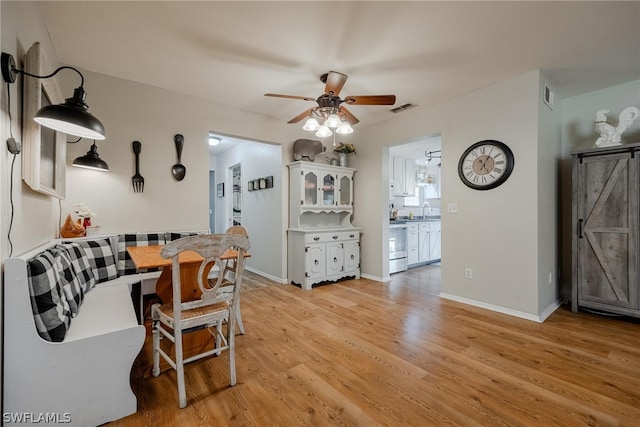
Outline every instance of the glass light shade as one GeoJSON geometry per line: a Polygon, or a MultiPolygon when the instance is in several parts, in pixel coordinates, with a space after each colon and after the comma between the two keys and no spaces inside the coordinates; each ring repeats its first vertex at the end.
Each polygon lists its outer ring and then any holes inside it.
{"type": "Polygon", "coordinates": [[[209,139],[209,146],[216,146],[221,142],[220,138],[210,136],[209,139]]]}
{"type": "Polygon", "coordinates": [[[320,137],[327,137],[332,135],[333,134],[332,132],[327,126],[323,125],[322,125],[315,134],[315,136],[320,137]]]}
{"type": "Polygon", "coordinates": [[[75,89],[73,97],[66,99],[64,104],[52,105],[48,105],[41,108],[35,115],[34,120],[41,125],[63,133],[89,139],[100,140],[105,139],[105,129],[101,122],[88,111],[88,107],[84,101],[86,94],[81,86],[75,89]]]}
{"type": "Polygon", "coordinates": [[[342,124],[340,124],[336,130],[336,133],[341,134],[350,134],[354,131],[350,124],[347,122],[342,122],[342,124]]]}
{"type": "Polygon", "coordinates": [[[89,151],[83,156],[77,158],[73,161],[72,165],[77,167],[101,171],[110,171],[107,163],[101,159],[100,159],[95,142],[94,142],[91,147],[89,151]]]}
{"type": "Polygon", "coordinates": [[[303,130],[310,131],[314,131],[319,130],[320,126],[318,122],[315,118],[311,117],[309,118],[308,118],[303,127],[303,130]]]}
{"type": "Polygon", "coordinates": [[[341,123],[340,117],[337,114],[333,113],[329,115],[325,121],[324,125],[329,127],[330,128],[334,128],[338,127],[341,123]]]}

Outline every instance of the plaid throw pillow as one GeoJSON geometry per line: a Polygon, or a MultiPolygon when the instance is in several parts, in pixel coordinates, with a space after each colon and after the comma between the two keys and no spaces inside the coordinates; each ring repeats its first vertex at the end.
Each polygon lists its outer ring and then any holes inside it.
{"type": "Polygon", "coordinates": [[[75,271],[72,265],[72,263],[66,251],[58,247],[51,249],[55,259],[55,268],[57,269],[60,279],[59,284],[69,305],[71,316],[76,317],[79,311],[79,308],[84,298],[85,292],[75,271]]]}
{"type": "Polygon", "coordinates": [[[59,342],[63,341],[71,321],[71,315],[69,305],[59,284],[60,275],[55,267],[56,263],[54,256],[51,252],[46,251],[31,260],[27,264],[32,310],[38,334],[47,341],[59,342]]]}
{"type": "Polygon", "coordinates": [[[144,246],[165,245],[165,234],[150,233],[142,234],[124,234],[118,236],[118,273],[120,276],[125,275],[135,274],[140,272],[157,271],[157,268],[151,269],[137,269],[126,248],[133,246],[144,246]]]}
{"type": "Polygon", "coordinates": [[[54,250],[58,250],[63,251],[67,254],[77,278],[79,281],[84,293],[88,292],[96,283],[96,279],[94,278],[92,269],[85,251],[81,246],[75,243],[65,243],[54,247],[54,250]]]}
{"type": "Polygon", "coordinates": [[[74,243],[80,246],[85,252],[95,280],[99,283],[117,278],[118,278],[115,258],[108,238],[94,241],[90,240],[75,241],[74,243]]]}

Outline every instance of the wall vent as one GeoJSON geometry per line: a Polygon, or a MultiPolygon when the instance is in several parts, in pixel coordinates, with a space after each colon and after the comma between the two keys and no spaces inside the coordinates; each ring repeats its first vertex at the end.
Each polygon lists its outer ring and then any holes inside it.
{"type": "Polygon", "coordinates": [[[395,113],[399,113],[408,109],[416,107],[418,105],[411,103],[406,103],[402,105],[389,110],[390,112],[395,113]]]}

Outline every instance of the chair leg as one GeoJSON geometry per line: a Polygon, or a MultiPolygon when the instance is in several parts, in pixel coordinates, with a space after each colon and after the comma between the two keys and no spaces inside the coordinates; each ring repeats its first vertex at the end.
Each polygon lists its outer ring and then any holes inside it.
{"type": "Polygon", "coordinates": [[[236,318],[238,326],[239,332],[240,330],[240,335],[244,335],[245,333],[245,331],[242,320],[241,311],[239,307],[238,308],[236,311],[236,318]]]}
{"type": "Polygon", "coordinates": [[[237,316],[230,316],[229,323],[227,331],[227,340],[229,355],[229,363],[230,381],[230,385],[233,386],[236,384],[236,379],[235,356],[235,319],[230,317],[238,317],[237,316]]]}
{"type": "Polygon", "coordinates": [[[185,383],[184,373],[183,350],[182,334],[180,329],[177,328],[174,333],[175,343],[176,368],[178,388],[179,405],[181,409],[187,406],[186,392],[185,383]]]}
{"type": "Polygon", "coordinates": [[[155,309],[160,306],[155,304],[152,308],[153,325],[152,332],[152,337],[153,359],[153,363],[152,376],[157,377],[160,372],[159,365],[160,353],[159,355],[160,341],[160,333],[158,329],[158,316],[155,311],[155,309]]]}
{"type": "MultiPolygon", "coordinates": [[[[216,350],[220,348],[222,344],[222,339],[220,334],[222,333],[223,321],[219,320],[216,325],[215,346],[216,350]]],[[[221,352],[222,351],[217,351],[219,352],[215,353],[216,356],[220,356],[221,352]]]]}

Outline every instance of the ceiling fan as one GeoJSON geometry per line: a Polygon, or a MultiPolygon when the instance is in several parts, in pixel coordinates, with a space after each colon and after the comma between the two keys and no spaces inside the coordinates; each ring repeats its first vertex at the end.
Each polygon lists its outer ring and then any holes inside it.
{"type": "Polygon", "coordinates": [[[328,136],[332,134],[328,128],[336,128],[336,133],[349,133],[354,132],[349,125],[354,125],[360,121],[342,104],[353,105],[393,105],[396,99],[395,95],[378,95],[348,96],[343,99],[338,97],[348,77],[345,73],[333,71],[320,75],[320,81],[325,84],[324,93],[317,98],[289,95],[266,93],[265,96],[315,101],[319,106],[310,108],[287,122],[296,123],[305,118],[309,118],[303,129],[308,130],[319,130],[317,136],[328,136]],[[329,133],[321,134],[324,126],[329,133]]]}

